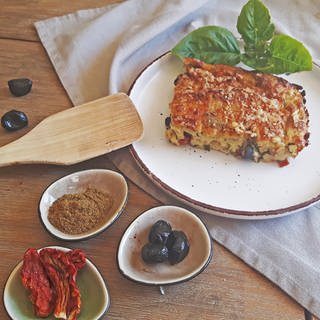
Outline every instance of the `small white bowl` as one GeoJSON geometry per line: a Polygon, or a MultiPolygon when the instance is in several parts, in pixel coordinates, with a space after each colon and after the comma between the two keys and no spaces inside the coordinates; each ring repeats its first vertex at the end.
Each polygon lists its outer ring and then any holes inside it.
{"type": "Polygon", "coordinates": [[[48,232],[57,238],[70,241],[81,240],[90,238],[100,233],[110,226],[121,214],[127,202],[128,190],[127,182],[121,174],[111,170],[99,169],[91,169],[73,173],[69,175],[65,176],[51,184],[44,192],[39,203],[39,210],[41,221],[48,232]],[[97,228],[81,234],[67,234],[54,227],[48,220],[48,211],[53,202],[65,194],[72,194],[82,192],[84,192],[87,187],[92,187],[102,192],[109,194],[113,201],[112,207],[110,208],[107,219],[103,224],[97,228]]]}
{"type": "Polygon", "coordinates": [[[210,235],[206,227],[199,217],[187,210],[176,206],[159,206],[151,209],[138,216],[128,227],[121,238],[118,249],[117,258],[118,266],[120,271],[126,278],[139,283],[150,285],[168,285],[186,281],[198,275],[207,267],[211,260],[212,256],[212,243],[210,235]],[[144,262],[141,256],[142,247],[148,242],[148,235],[153,224],[159,220],[165,220],[170,224],[173,230],[179,230],[184,232],[188,239],[190,247],[188,255],[179,263],[172,265],[166,262],[149,264],[144,262]]]}
{"type": "MultiPolygon", "coordinates": [[[[88,259],[86,259],[86,265],[78,271],[76,280],[81,294],[81,312],[78,318],[80,320],[95,320],[99,319],[108,311],[110,304],[110,297],[107,286],[101,274],[94,264],[88,259]]],[[[5,308],[11,319],[15,320],[28,319],[35,319],[33,307],[30,301],[28,291],[22,286],[20,271],[21,273],[22,260],[12,271],[7,280],[3,294],[3,300],[5,308]]],[[[53,246],[51,247],[66,252],[70,250],[70,249],[62,247],[53,246]]],[[[53,315],[52,315],[45,319],[55,319],[53,315]]]]}

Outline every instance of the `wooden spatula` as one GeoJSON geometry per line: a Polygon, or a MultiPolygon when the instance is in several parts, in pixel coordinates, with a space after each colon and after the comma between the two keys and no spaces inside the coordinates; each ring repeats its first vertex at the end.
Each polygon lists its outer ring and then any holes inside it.
{"type": "Polygon", "coordinates": [[[130,98],[125,93],[118,93],[78,106],[63,111],[50,116],[39,123],[36,127],[20,138],[0,148],[0,166],[3,166],[26,163],[44,163],[51,164],[68,165],[80,162],[112,151],[128,145],[137,140],[142,136],[143,130],[142,122],[130,98]]]}

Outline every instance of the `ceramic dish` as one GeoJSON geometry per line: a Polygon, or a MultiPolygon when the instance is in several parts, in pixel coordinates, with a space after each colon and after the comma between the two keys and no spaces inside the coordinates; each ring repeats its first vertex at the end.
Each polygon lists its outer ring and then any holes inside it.
{"type": "Polygon", "coordinates": [[[145,136],[138,142],[133,143],[131,150],[135,160],[149,178],[162,189],[192,207],[211,214],[232,218],[249,219],[262,219],[282,216],[307,207],[320,199],[320,163],[317,158],[320,148],[320,130],[319,121],[320,117],[319,98],[320,68],[314,65],[313,71],[296,73],[283,77],[290,81],[303,86],[306,92],[307,107],[310,115],[310,145],[306,148],[294,159],[290,159],[290,164],[280,169],[277,164],[257,163],[241,160],[217,151],[207,151],[187,146],[175,146],[168,142],[165,136],[165,119],[169,114],[169,102],[173,99],[174,79],[184,70],[181,60],[167,53],[147,67],[136,80],[131,89],[130,96],[134,102],[141,117],[145,128],[145,136]]]}
{"type": "Polygon", "coordinates": [[[159,206],[151,209],[143,213],[132,222],[124,233],[119,244],[117,258],[118,266],[121,273],[127,278],[136,282],[149,285],[167,285],[187,281],[201,273],[208,265],[212,257],[212,244],[210,236],[207,229],[201,220],[193,213],[185,209],[174,206],[159,206]],[[179,263],[172,265],[167,262],[147,264],[143,260],[141,256],[142,247],[148,242],[148,235],[153,224],[159,220],[164,220],[169,223],[174,230],[181,230],[186,234],[190,246],[188,255],[179,263]]]}
{"type": "MultiPolygon", "coordinates": [[[[84,267],[78,271],[77,278],[77,284],[80,290],[81,296],[81,313],[77,320],[99,320],[106,312],[110,305],[110,296],[105,281],[96,267],[88,258],[84,267]]],[[[14,320],[30,320],[41,319],[39,318],[35,318],[32,305],[29,299],[27,290],[22,285],[20,276],[20,272],[22,265],[22,260],[12,271],[5,285],[3,299],[5,308],[9,316],[14,320]]],[[[63,251],[67,251],[71,249],[60,247],[52,247],[63,251]]],[[[56,319],[53,315],[45,319],[56,319]]]]}
{"type": "Polygon", "coordinates": [[[61,178],[50,185],[44,192],[40,200],[39,207],[40,218],[47,231],[56,237],[65,240],[83,240],[94,236],[105,230],[107,228],[120,216],[126,204],[128,192],[128,187],[125,178],[120,174],[112,170],[98,169],[92,169],[90,170],[80,171],[61,178]],[[109,194],[113,201],[111,209],[109,210],[107,218],[102,225],[95,229],[85,233],[73,235],[64,233],[53,226],[48,219],[48,211],[53,202],[64,194],[68,194],[84,192],[87,187],[93,187],[102,192],[109,194]]]}

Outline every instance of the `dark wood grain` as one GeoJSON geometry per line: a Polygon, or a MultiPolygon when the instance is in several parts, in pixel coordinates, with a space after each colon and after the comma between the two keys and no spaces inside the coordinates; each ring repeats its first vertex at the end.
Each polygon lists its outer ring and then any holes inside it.
{"type": "MultiPolygon", "coordinates": [[[[158,288],[136,284],[122,277],[117,268],[116,258],[117,248],[121,235],[132,220],[145,210],[161,204],[129,181],[129,197],[126,209],[114,225],[98,236],[89,240],[70,243],[57,240],[49,235],[41,225],[38,214],[38,203],[44,189],[55,180],[69,173],[90,168],[107,168],[116,169],[106,155],[68,167],[43,165],[29,165],[0,168],[0,257],[0,285],[2,291],[8,276],[27,248],[51,245],[59,245],[73,248],[78,247],[84,249],[91,260],[97,265],[107,282],[111,296],[111,306],[104,319],[222,319],[270,320],[275,319],[300,320],[304,319],[304,309],[269,281],[218,244],[214,242],[214,259],[204,272],[189,282],[165,288],[165,295],[161,295],[158,288]]],[[[105,5],[115,1],[81,0],[76,1],[50,0],[36,1],[0,0],[0,114],[14,108],[24,111],[28,115],[30,122],[28,128],[14,133],[8,133],[0,127],[0,146],[21,136],[47,116],[70,107],[71,103],[59,81],[45,52],[38,40],[32,25],[35,20],[63,14],[74,10],[105,5]],[[22,76],[31,78],[34,83],[32,91],[29,95],[20,98],[12,97],[7,89],[7,80],[22,76]]],[[[2,303],[0,310],[0,319],[9,319],[2,303]]]]}

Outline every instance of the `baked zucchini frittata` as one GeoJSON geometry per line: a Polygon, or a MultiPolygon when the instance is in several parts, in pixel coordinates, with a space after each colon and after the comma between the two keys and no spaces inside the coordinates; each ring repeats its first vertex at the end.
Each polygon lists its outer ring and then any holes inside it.
{"type": "Polygon", "coordinates": [[[174,97],[170,105],[170,118],[166,118],[166,133],[169,141],[176,145],[188,144],[208,150],[216,150],[242,158],[250,159],[257,162],[262,161],[266,162],[277,161],[282,165],[287,164],[288,157],[296,157],[301,150],[308,145],[309,132],[308,127],[308,114],[305,104],[304,92],[300,86],[290,83],[282,78],[271,75],[245,70],[241,68],[218,64],[210,65],[192,58],[184,58],[186,72],[179,75],[175,81],[174,97]]]}

